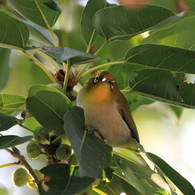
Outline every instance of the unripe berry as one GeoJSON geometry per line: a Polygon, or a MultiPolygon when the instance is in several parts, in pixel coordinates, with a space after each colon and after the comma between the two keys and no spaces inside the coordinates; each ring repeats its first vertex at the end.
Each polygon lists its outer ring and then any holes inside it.
{"type": "Polygon", "coordinates": [[[21,168],[19,168],[15,170],[12,174],[12,180],[15,186],[21,187],[22,186],[26,185],[26,184],[28,181],[30,176],[26,170],[27,169],[21,168]]]}
{"type": "Polygon", "coordinates": [[[70,146],[66,144],[63,144],[59,146],[56,151],[56,158],[59,160],[68,160],[66,159],[70,158],[71,154],[72,150],[71,152],[71,147],[70,146]]]}
{"type": "Polygon", "coordinates": [[[47,142],[48,142],[49,136],[49,130],[42,126],[38,126],[40,127],[35,128],[33,133],[34,139],[38,142],[43,144],[47,142]]]}
{"type": "Polygon", "coordinates": [[[33,159],[37,157],[41,154],[41,147],[37,144],[33,142],[30,142],[27,146],[27,153],[29,157],[33,159]]]}

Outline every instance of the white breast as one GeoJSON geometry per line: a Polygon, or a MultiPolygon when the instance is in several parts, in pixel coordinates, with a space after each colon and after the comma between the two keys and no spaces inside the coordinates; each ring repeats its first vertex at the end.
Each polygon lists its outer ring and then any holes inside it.
{"type": "Polygon", "coordinates": [[[85,114],[85,123],[88,125],[92,126],[93,128],[98,130],[103,136],[108,144],[114,147],[121,147],[125,145],[130,138],[131,134],[131,132],[129,128],[121,116],[117,109],[116,104],[115,102],[110,104],[100,105],[102,106],[94,105],[96,106],[93,105],[89,107],[88,105],[83,105],[81,101],[77,101],[77,105],[81,107],[83,107],[85,114]]]}

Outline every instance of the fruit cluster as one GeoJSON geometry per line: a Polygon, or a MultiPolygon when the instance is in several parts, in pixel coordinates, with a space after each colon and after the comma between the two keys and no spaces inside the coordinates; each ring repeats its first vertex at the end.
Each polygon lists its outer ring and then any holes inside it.
{"type": "MultiPolygon", "coordinates": [[[[28,156],[32,159],[34,159],[38,157],[38,156],[42,154],[46,156],[48,164],[52,164],[61,162],[62,161],[71,165],[78,165],[78,162],[75,155],[72,151],[72,150],[71,146],[67,144],[68,142],[65,135],[59,134],[46,128],[42,126],[38,126],[38,127],[34,129],[33,134],[34,140],[31,140],[28,144],[26,148],[28,156]]],[[[12,175],[13,184],[19,187],[23,186],[27,184],[30,188],[34,189],[38,188],[37,187],[33,179],[26,169],[22,168],[19,168],[14,171],[12,175]]],[[[44,176],[40,171],[35,169],[34,171],[40,181],[43,180],[44,176]]]]}

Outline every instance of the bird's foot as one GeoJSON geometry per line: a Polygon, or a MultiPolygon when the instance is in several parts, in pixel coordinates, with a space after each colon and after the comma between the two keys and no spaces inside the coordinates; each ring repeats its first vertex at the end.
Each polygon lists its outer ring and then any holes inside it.
{"type": "Polygon", "coordinates": [[[106,142],[106,140],[99,130],[94,128],[90,125],[86,124],[85,126],[85,130],[86,129],[88,133],[93,134],[100,138],[101,139],[105,142],[106,142]]]}

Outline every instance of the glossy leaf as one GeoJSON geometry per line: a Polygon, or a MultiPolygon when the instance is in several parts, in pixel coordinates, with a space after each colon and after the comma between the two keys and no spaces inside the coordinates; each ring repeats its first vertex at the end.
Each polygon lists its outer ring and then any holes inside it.
{"type": "Polygon", "coordinates": [[[127,52],[125,56],[125,61],[128,62],[133,63],[136,65],[142,66],[146,68],[155,68],[163,70],[167,70],[171,71],[189,73],[194,74],[195,72],[194,63],[195,65],[195,51],[188,50],[180,48],[175,47],[171,47],[163,45],[145,44],[134,47],[127,52]]]}
{"type": "Polygon", "coordinates": [[[18,108],[22,108],[25,104],[25,98],[17,95],[7,94],[0,94],[0,111],[4,113],[4,114],[11,115],[15,112],[16,112],[15,110],[14,112],[14,107],[17,110],[18,108]],[[12,108],[12,110],[8,110],[11,108],[12,108]]]}
{"type": "Polygon", "coordinates": [[[3,131],[8,129],[17,124],[16,122],[16,118],[15,117],[6,115],[7,114],[0,113],[0,131],[3,131]]]}
{"type": "Polygon", "coordinates": [[[83,190],[95,180],[93,178],[85,177],[80,177],[78,173],[78,167],[71,167],[70,165],[66,164],[53,164],[45,167],[40,170],[45,176],[48,176],[52,178],[47,182],[45,182],[45,184],[48,188],[48,192],[44,190],[40,184],[39,188],[38,192],[42,195],[74,195],[78,193],[83,190]]]}
{"type": "Polygon", "coordinates": [[[9,76],[9,61],[11,50],[9,49],[4,48],[0,48],[0,57],[1,55],[0,60],[0,91],[4,88],[8,80],[9,76]]]}
{"type": "Polygon", "coordinates": [[[34,23],[47,29],[51,29],[53,27],[57,20],[61,12],[51,9],[46,5],[43,3],[48,3],[40,0],[24,0],[26,1],[20,0],[7,0],[11,5],[12,6],[23,16],[34,23]]]}
{"type": "Polygon", "coordinates": [[[71,104],[70,101],[64,94],[57,90],[57,89],[42,85],[33,85],[29,90],[29,94],[27,99],[26,104],[28,110],[36,119],[41,125],[47,128],[55,131],[59,133],[63,133],[64,132],[63,127],[63,116],[71,104]]]}
{"type": "Polygon", "coordinates": [[[72,65],[76,65],[88,63],[95,62],[106,58],[100,58],[102,57],[95,56],[91,54],[83,52],[69,48],[63,47],[41,47],[40,50],[48,54],[54,58],[56,58],[59,63],[60,63],[64,61],[70,60],[70,64],[72,65]]]}
{"type": "Polygon", "coordinates": [[[83,11],[81,18],[81,33],[84,40],[86,44],[86,45],[91,44],[92,44],[96,37],[97,37],[97,33],[96,33],[92,23],[92,19],[95,13],[99,10],[107,6],[105,5],[109,4],[107,3],[106,0],[89,0],[83,11]]]}
{"type": "Polygon", "coordinates": [[[19,49],[23,48],[26,46],[29,39],[29,31],[27,27],[23,22],[18,20],[14,18],[10,15],[2,11],[0,11],[0,47],[5,47],[19,49]]]}
{"type": "Polygon", "coordinates": [[[156,174],[156,173],[152,171],[149,167],[143,166],[139,164],[134,163],[130,161],[129,161],[122,157],[117,155],[114,155],[114,158],[118,167],[123,174],[126,178],[128,182],[138,190],[141,194],[146,195],[154,195],[156,191],[163,190],[153,181],[152,176],[156,174]]]}
{"type": "Polygon", "coordinates": [[[29,141],[33,138],[33,136],[29,136],[21,137],[13,135],[9,135],[5,136],[0,136],[0,149],[4,149],[10,147],[14,147],[14,146],[22,144],[29,141]]]}
{"type": "Polygon", "coordinates": [[[128,9],[124,8],[124,6],[113,6],[105,8],[97,12],[94,16],[93,20],[93,24],[97,32],[108,41],[117,40],[125,40],[129,39],[134,36],[145,31],[147,31],[153,28],[158,24],[175,15],[169,10],[165,8],[152,5],[149,5],[145,7],[146,8],[136,10],[128,9]]]}
{"type": "Polygon", "coordinates": [[[153,69],[145,69],[138,71],[138,75],[133,78],[130,78],[129,83],[131,88],[131,92],[138,94],[151,99],[160,101],[168,103],[172,105],[180,106],[181,107],[194,108],[195,106],[195,100],[193,96],[193,93],[195,89],[195,84],[188,83],[184,82],[184,74],[181,74],[183,73],[173,75],[169,71],[153,69]]]}
{"type": "MultiPolygon", "coordinates": [[[[30,35],[29,39],[33,40],[33,44],[37,45],[35,46],[40,46],[44,45],[53,46],[54,44],[53,40],[51,36],[51,35],[48,30],[41,27],[29,21],[24,21],[26,24],[29,30],[30,34],[30,35]],[[37,44],[38,43],[40,44],[37,44]]],[[[57,40],[57,37],[56,38],[57,40]]]]}
{"type": "Polygon", "coordinates": [[[82,108],[78,107],[74,106],[76,107],[70,107],[69,111],[65,114],[64,119],[64,128],[70,142],[80,164],[79,169],[80,176],[86,176],[94,178],[102,178],[103,176],[102,174],[104,169],[108,168],[109,164],[111,160],[111,154],[112,148],[106,144],[101,140],[94,135],[89,133],[85,130],[84,113],[82,108]]]}
{"type": "Polygon", "coordinates": [[[195,194],[195,190],[193,186],[181,175],[176,171],[169,165],[163,160],[157,156],[151,153],[148,153],[148,154],[152,160],[156,163],[161,170],[167,175],[169,179],[173,181],[176,186],[186,195],[190,195],[195,194]]]}
{"type": "Polygon", "coordinates": [[[176,47],[179,47],[187,49],[195,50],[195,36],[194,38],[195,28],[194,30],[193,25],[195,22],[195,16],[191,16],[193,17],[188,17],[170,26],[165,29],[157,31],[153,33],[148,37],[144,39],[143,38],[142,44],[151,43],[164,45],[176,47]]]}

